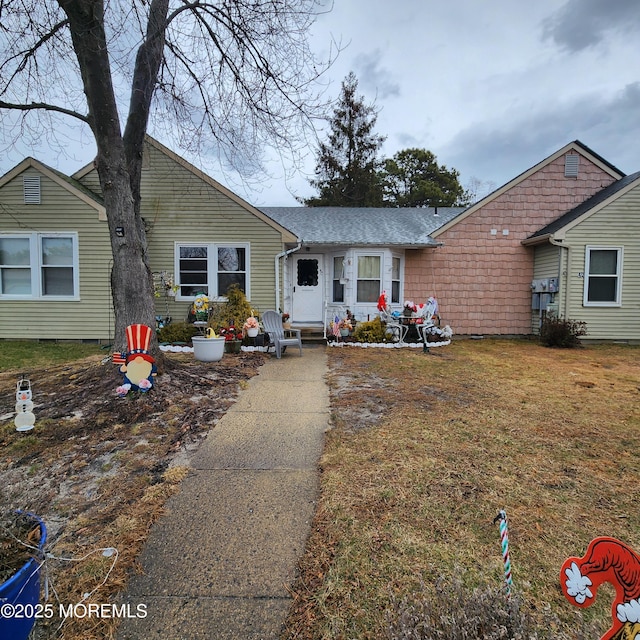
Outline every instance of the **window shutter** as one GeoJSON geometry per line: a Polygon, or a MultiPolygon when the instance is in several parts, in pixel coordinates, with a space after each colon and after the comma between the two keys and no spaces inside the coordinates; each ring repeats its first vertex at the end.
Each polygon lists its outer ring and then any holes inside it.
{"type": "Polygon", "coordinates": [[[24,202],[26,204],[41,204],[41,192],[40,175],[23,176],[24,202]]]}
{"type": "Polygon", "coordinates": [[[571,177],[576,178],[578,177],[579,161],[579,155],[575,154],[567,154],[565,157],[565,177],[571,177]]]}

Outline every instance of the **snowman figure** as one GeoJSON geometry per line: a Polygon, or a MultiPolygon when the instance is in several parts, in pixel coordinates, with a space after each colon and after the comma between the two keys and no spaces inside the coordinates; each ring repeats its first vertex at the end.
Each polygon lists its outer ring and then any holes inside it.
{"type": "Polygon", "coordinates": [[[33,429],[35,422],[35,416],[32,411],[34,406],[32,399],[32,394],[30,381],[23,377],[17,382],[16,391],[16,406],[15,404],[16,415],[14,422],[17,432],[25,432],[33,429]]]}

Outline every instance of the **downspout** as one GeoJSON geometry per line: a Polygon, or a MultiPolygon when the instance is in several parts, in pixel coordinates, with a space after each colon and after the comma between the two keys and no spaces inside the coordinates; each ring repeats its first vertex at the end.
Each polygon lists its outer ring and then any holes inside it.
{"type": "Polygon", "coordinates": [[[562,274],[562,270],[565,256],[567,257],[565,270],[568,274],[568,259],[569,247],[561,242],[556,240],[552,235],[547,239],[551,245],[556,246],[560,248],[559,259],[558,277],[561,283],[560,293],[560,297],[563,302],[562,304],[558,303],[558,316],[566,318],[567,316],[566,309],[568,298],[568,275],[565,279],[562,274]]]}
{"type": "Polygon", "coordinates": [[[282,252],[275,256],[275,310],[280,310],[279,304],[280,300],[280,285],[279,262],[280,258],[287,258],[291,254],[295,252],[299,251],[302,245],[302,241],[300,238],[296,247],[282,252]]]}

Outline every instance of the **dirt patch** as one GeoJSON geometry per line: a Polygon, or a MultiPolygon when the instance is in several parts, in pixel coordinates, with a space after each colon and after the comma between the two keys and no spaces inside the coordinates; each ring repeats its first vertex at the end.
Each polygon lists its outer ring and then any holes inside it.
{"type": "MultiPolygon", "coordinates": [[[[257,373],[265,357],[260,353],[227,355],[218,363],[197,363],[190,355],[166,355],[153,390],[121,399],[114,393],[122,378],[113,365],[94,357],[75,363],[54,366],[29,373],[36,419],[33,431],[17,432],[14,425],[16,381],[21,377],[19,372],[0,373],[0,485],[2,489],[2,515],[10,515],[16,508],[39,515],[47,525],[46,561],[51,601],[67,605],[79,602],[90,592],[95,602],[109,602],[124,586],[152,523],[160,516],[166,499],[175,491],[187,471],[181,466],[231,405],[246,381],[257,373]],[[115,560],[113,554],[102,554],[103,549],[116,549],[115,560]]],[[[109,625],[99,626],[76,620],[62,623],[57,617],[37,623],[35,635],[38,639],[61,638],[86,640],[109,637],[109,625]]],[[[0,541],[0,563],[2,567],[2,545],[0,541]]]]}

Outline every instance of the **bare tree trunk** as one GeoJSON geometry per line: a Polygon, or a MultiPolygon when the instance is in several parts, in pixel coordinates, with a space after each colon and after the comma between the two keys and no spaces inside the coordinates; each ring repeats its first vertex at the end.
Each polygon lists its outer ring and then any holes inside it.
{"type": "Polygon", "coordinates": [[[120,125],[111,75],[104,24],[104,7],[101,0],[58,0],[69,19],[74,49],[78,60],[89,110],[89,122],[95,137],[97,148],[96,166],[104,198],[113,256],[111,282],[115,319],[114,348],[122,350],[126,347],[125,329],[129,324],[141,323],[154,327],[155,315],[152,276],[147,263],[146,233],[134,199],[132,184],[139,198],[140,171],[132,177],[128,170],[128,163],[120,125]]]}

